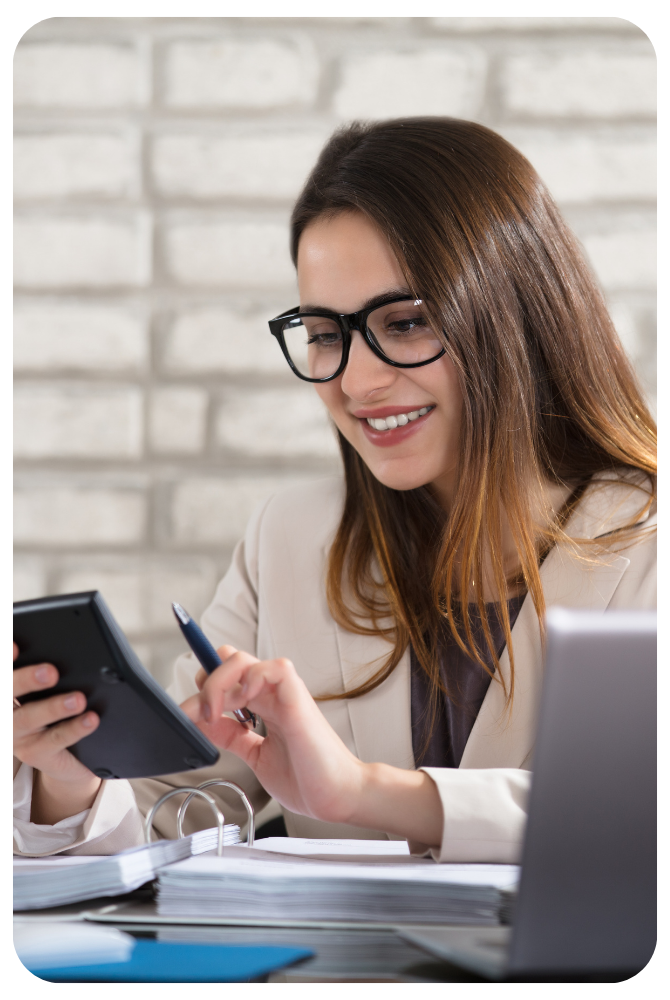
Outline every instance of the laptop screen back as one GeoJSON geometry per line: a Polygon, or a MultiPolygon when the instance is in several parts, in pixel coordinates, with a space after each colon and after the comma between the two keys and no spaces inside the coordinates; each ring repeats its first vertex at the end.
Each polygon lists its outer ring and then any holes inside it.
{"type": "Polygon", "coordinates": [[[533,778],[520,888],[516,907],[509,970],[510,977],[604,971],[631,974],[643,968],[654,951],[656,933],[656,615],[651,612],[600,613],[551,608],[547,616],[547,666],[533,766],[533,778]]]}

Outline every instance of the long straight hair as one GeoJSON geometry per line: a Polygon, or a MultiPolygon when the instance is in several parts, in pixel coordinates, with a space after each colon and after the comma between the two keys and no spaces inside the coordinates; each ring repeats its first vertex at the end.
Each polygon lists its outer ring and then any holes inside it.
{"type": "Polygon", "coordinates": [[[542,621],[545,606],[538,566],[551,546],[566,539],[563,526],[595,472],[637,470],[642,486],[641,514],[651,505],[655,492],[655,425],[595,282],[577,244],[532,165],[505,139],[479,124],[449,118],[410,118],[341,127],[327,143],[294,208],[291,227],[291,253],[296,264],[301,233],[315,220],[349,211],[363,212],[389,241],[413,295],[426,301],[460,381],[463,405],[457,488],[448,513],[440,507],[428,486],[401,492],[381,485],[345,438],[339,434],[346,484],[345,508],[328,558],[327,593],[331,613],[344,628],[362,635],[385,635],[392,647],[385,664],[354,689],[333,697],[355,698],[374,689],[390,675],[410,642],[430,681],[433,710],[445,685],[439,663],[439,634],[446,619],[457,644],[491,674],[499,664],[484,606],[484,562],[488,559],[499,600],[497,611],[510,655],[511,680],[505,694],[510,704],[514,685],[514,660],[506,596],[511,584],[527,591],[542,621]],[[570,487],[572,498],[549,526],[538,527],[532,500],[547,482],[570,487]],[[510,578],[501,555],[504,516],[518,552],[518,568],[510,578]],[[481,619],[494,670],[488,668],[473,639],[473,612],[481,619]]]}

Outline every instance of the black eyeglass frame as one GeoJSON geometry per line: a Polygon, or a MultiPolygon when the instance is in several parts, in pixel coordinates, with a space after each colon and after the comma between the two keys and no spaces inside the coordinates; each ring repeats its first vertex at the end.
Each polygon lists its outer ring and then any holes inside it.
{"type": "Polygon", "coordinates": [[[353,330],[358,330],[374,354],[384,362],[396,368],[418,368],[436,361],[446,353],[445,347],[433,357],[424,361],[409,363],[396,362],[386,356],[381,349],[367,325],[367,319],[371,313],[384,306],[406,301],[423,302],[419,299],[412,300],[409,296],[395,296],[372,306],[351,314],[339,314],[326,310],[313,310],[301,312],[299,306],[291,309],[268,322],[270,331],[277,341],[292,371],[302,380],[314,383],[325,383],[338,377],[344,370],[348,361],[351,343],[351,334],[353,330]],[[333,374],[324,378],[311,378],[301,373],[296,367],[292,360],[284,339],[283,326],[287,321],[300,316],[328,317],[338,323],[343,339],[341,363],[333,374]]]}

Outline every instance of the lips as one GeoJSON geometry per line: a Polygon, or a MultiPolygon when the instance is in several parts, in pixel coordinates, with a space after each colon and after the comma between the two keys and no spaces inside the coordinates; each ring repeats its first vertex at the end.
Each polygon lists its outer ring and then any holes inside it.
{"type": "Polygon", "coordinates": [[[419,408],[419,415],[403,424],[399,424],[395,427],[380,430],[375,426],[371,426],[369,421],[377,422],[383,420],[388,427],[387,418],[417,411],[410,411],[396,407],[364,413],[360,411],[355,414],[358,418],[365,437],[374,445],[380,447],[391,447],[400,444],[410,437],[419,432],[434,410],[435,406],[427,408],[423,407],[419,408]]]}

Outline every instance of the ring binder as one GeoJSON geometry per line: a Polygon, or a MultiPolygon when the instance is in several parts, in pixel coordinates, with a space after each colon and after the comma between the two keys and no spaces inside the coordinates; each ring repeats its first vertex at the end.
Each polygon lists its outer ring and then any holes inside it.
{"type": "Polygon", "coordinates": [[[228,787],[236,791],[244,803],[248,816],[248,825],[246,846],[250,847],[253,846],[255,837],[255,820],[254,809],[244,791],[240,786],[233,782],[221,779],[210,779],[200,784],[182,803],[179,809],[177,820],[177,826],[179,839],[183,837],[183,820],[187,809],[193,797],[194,792],[216,785],[228,787]]]}
{"type": "MultiPolygon", "coordinates": [[[[189,793],[187,802],[191,800],[194,794],[204,798],[210,805],[216,816],[218,828],[218,835],[217,856],[223,856],[224,824],[224,817],[212,796],[198,787],[184,786],[179,788],[172,789],[159,798],[153,805],[146,818],[144,826],[145,840],[147,844],[151,843],[151,832],[153,820],[158,809],[167,801],[174,796],[181,793],[189,793]]],[[[182,813],[180,808],[178,823],[179,839],[183,839],[181,820],[182,813]]]]}

